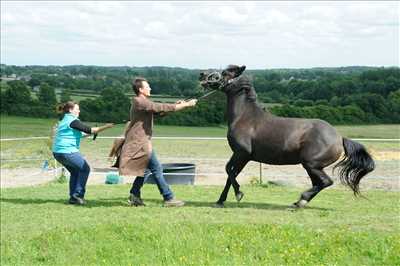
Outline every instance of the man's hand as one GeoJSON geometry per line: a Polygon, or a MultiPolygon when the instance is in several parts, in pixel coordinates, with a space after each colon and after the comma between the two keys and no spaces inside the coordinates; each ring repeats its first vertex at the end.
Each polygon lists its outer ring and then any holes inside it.
{"type": "Polygon", "coordinates": [[[176,104],[176,108],[175,111],[178,111],[188,107],[191,107],[196,105],[197,101],[196,99],[191,99],[193,100],[185,101],[181,101],[181,102],[176,104]]]}
{"type": "Polygon", "coordinates": [[[100,127],[95,127],[91,128],[91,132],[94,134],[96,134],[106,129],[110,128],[114,126],[114,123],[110,123],[106,124],[100,127]]]}

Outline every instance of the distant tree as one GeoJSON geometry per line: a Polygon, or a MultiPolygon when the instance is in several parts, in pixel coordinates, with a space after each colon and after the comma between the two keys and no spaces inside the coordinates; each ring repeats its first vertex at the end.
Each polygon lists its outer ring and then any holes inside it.
{"type": "Polygon", "coordinates": [[[295,103],[292,103],[296,106],[303,107],[310,106],[311,106],[315,103],[311,100],[304,100],[300,99],[293,102],[295,103]]]}
{"type": "MultiPolygon", "coordinates": [[[[400,123],[399,103],[400,77],[400,68],[396,67],[389,68],[385,67],[350,67],[328,68],[321,67],[310,69],[280,69],[246,70],[246,75],[251,77],[260,101],[278,103],[282,103],[274,111],[286,116],[295,117],[318,117],[325,118],[334,123],[400,123]]],[[[108,67],[75,65],[71,66],[8,66],[1,63],[1,75],[31,76],[31,80],[27,84],[21,81],[8,82],[8,87],[3,86],[1,93],[1,111],[18,115],[34,115],[38,117],[45,117],[50,115],[50,109],[42,109],[43,102],[30,97],[31,90],[27,85],[33,87],[39,84],[47,83],[51,87],[65,90],[91,90],[98,93],[105,91],[100,97],[83,101],[82,107],[90,109],[91,120],[96,121],[116,119],[126,120],[128,115],[129,101],[119,102],[116,97],[107,90],[120,90],[125,93],[132,93],[131,82],[136,76],[142,76],[149,80],[153,94],[167,94],[182,97],[196,97],[203,93],[199,88],[198,78],[201,70],[192,70],[180,68],[162,67],[108,67]],[[100,110],[117,108],[121,106],[121,112],[117,111],[112,114],[105,114],[100,110]]],[[[224,104],[211,102],[216,97],[211,97],[205,101],[201,101],[195,108],[172,114],[160,119],[159,122],[180,125],[204,125],[221,121],[221,114],[225,112],[225,108],[219,109],[224,104]]]]}
{"type": "Polygon", "coordinates": [[[398,123],[400,123],[400,89],[396,91],[390,93],[388,97],[389,108],[391,116],[391,122],[398,123]]]}
{"type": "Polygon", "coordinates": [[[71,98],[71,91],[67,89],[63,89],[60,96],[60,102],[63,103],[73,100],[71,98]]]}
{"type": "Polygon", "coordinates": [[[315,104],[318,105],[329,105],[329,104],[328,100],[322,99],[324,100],[319,100],[315,101],[315,104]]]}
{"type": "Polygon", "coordinates": [[[30,89],[27,87],[25,82],[17,80],[14,81],[12,81],[8,82],[9,87],[10,88],[6,90],[6,92],[5,96],[7,101],[15,103],[23,103],[21,104],[29,103],[32,101],[30,89]]]}
{"type": "Polygon", "coordinates": [[[281,75],[275,72],[271,72],[273,73],[266,73],[265,75],[265,79],[271,81],[279,81],[283,78],[280,76],[281,75]]]}
{"type": "Polygon", "coordinates": [[[24,82],[18,80],[9,82],[6,86],[2,86],[5,90],[1,92],[1,112],[12,115],[22,115],[22,116],[30,114],[30,109],[32,104],[32,100],[29,88],[28,88],[24,82]]]}
{"type": "MultiPolygon", "coordinates": [[[[384,91],[385,95],[387,95],[397,90],[400,90],[400,79],[399,77],[391,76],[385,80],[385,85],[384,91]]],[[[399,75],[400,77],[400,72],[399,75]]]]}
{"type": "Polygon", "coordinates": [[[255,77],[253,81],[253,85],[257,91],[257,92],[261,93],[262,92],[266,92],[271,90],[268,85],[269,83],[264,79],[260,77],[255,77]]]}
{"type": "Polygon", "coordinates": [[[11,67],[5,65],[1,65],[0,72],[1,76],[8,76],[14,73],[13,72],[13,71],[11,67]]]}
{"type": "Polygon", "coordinates": [[[275,102],[280,102],[282,98],[282,95],[278,92],[280,91],[274,90],[271,91],[264,94],[264,95],[272,100],[272,102],[277,103],[275,102]]]}
{"type": "Polygon", "coordinates": [[[175,95],[177,96],[182,94],[178,88],[176,80],[161,78],[154,79],[148,78],[152,91],[153,94],[163,94],[175,95]]]}
{"type": "Polygon", "coordinates": [[[0,109],[1,113],[7,113],[7,111],[8,105],[6,92],[10,90],[11,89],[9,85],[6,83],[4,83],[0,82],[0,109]]]}
{"type": "Polygon", "coordinates": [[[103,122],[108,122],[121,123],[129,119],[130,101],[128,97],[124,94],[122,90],[117,88],[107,88],[102,91],[100,97],[93,99],[87,99],[80,101],[80,106],[82,111],[81,116],[82,120],[90,121],[103,122]]]}
{"type": "Polygon", "coordinates": [[[332,97],[330,101],[329,100],[329,104],[333,107],[336,107],[341,105],[342,101],[341,98],[340,98],[336,96],[332,97]]]}
{"type": "Polygon", "coordinates": [[[33,88],[40,85],[41,82],[39,81],[41,80],[36,77],[30,77],[32,78],[28,81],[28,85],[33,88]]]}
{"type": "Polygon", "coordinates": [[[390,115],[389,112],[388,105],[385,100],[381,95],[373,93],[364,93],[360,94],[356,94],[351,96],[347,96],[347,97],[343,99],[343,105],[350,105],[354,104],[358,106],[366,113],[367,113],[370,121],[375,123],[378,122],[385,122],[390,115]]]}
{"type": "Polygon", "coordinates": [[[49,86],[47,83],[42,83],[39,90],[38,99],[40,103],[49,107],[53,110],[57,102],[54,87],[49,86]]]}
{"type": "Polygon", "coordinates": [[[196,91],[197,83],[194,82],[189,80],[183,80],[178,82],[178,89],[182,95],[188,95],[186,96],[193,95],[196,91]]]}

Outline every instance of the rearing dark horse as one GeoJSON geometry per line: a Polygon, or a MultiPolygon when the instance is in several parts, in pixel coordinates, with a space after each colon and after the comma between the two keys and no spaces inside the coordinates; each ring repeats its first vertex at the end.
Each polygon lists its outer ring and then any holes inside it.
{"type": "Polygon", "coordinates": [[[341,182],[350,187],[355,195],[359,194],[359,185],[361,178],[375,169],[375,163],[363,145],[339,135],[337,131],[331,125],[324,121],[316,119],[284,118],[275,116],[257,104],[255,90],[248,77],[241,75],[246,67],[231,65],[221,73],[217,72],[200,74],[200,83],[204,88],[224,91],[227,96],[228,133],[227,138],[233,154],[226,166],[228,177],[225,187],[216,205],[221,208],[226,200],[230,185],[234,187],[235,194],[237,201],[241,200],[244,194],[239,190],[240,187],[236,179],[238,175],[250,160],[258,162],[276,165],[287,165],[302,164],[311,179],[312,188],[302,193],[298,201],[292,206],[302,208],[323,189],[333,184],[332,180],[323,169],[337,161],[344,152],[344,158],[334,166],[340,168],[339,175],[341,182]]]}

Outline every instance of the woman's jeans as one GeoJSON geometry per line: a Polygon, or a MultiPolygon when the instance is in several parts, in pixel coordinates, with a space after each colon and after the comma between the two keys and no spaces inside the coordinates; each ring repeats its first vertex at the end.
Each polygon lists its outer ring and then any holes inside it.
{"type": "Polygon", "coordinates": [[[168,200],[174,197],[173,193],[165,180],[163,173],[163,169],[161,164],[158,160],[153,149],[150,158],[147,168],[144,173],[144,176],[137,176],[131,188],[130,193],[140,198],[140,191],[143,185],[145,180],[152,174],[157,185],[161,195],[163,196],[164,200],[168,200]]]}
{"type": "Polygon", "coordinates": [[[90,167],[86,161],[78,151],[74,153],[53,153],[54,157],[60,163],[70,172],[69,188],[70,198],[74,195],[83,198],[85,194],[85,190],[87,181],[90,171],[90,167]]]}

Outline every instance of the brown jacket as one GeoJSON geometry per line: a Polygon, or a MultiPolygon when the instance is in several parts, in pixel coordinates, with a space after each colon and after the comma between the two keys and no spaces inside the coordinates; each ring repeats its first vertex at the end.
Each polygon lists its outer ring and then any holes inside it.
{"type": "Polygon", "coordinates": [[[132,103],[130,113],[130,123],[126,132],[125,141],[122,147],[119,164],[119,174],[127,176],[143,176],[145,170],[148,164],[152,149],[151,140],[153,128],[153,114],[163,112],[171,112],[176,110],[176,104],[155,103],[144,97],[139,97],[137,96],[132,98],[132,103]]]}

